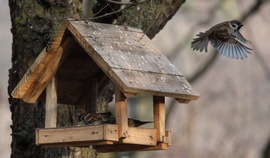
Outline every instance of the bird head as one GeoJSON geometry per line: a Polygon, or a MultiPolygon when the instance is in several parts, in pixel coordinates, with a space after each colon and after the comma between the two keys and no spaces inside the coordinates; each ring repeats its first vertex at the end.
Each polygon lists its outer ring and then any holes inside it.
{"type": "Polygon", "coordinates": [[[233,21],[229,21],[229,26],[230,24],[231,29],[236,30],[234,31],[240,30],[243,25],[240,21],[236,20],[231,20],[233,21]]]}

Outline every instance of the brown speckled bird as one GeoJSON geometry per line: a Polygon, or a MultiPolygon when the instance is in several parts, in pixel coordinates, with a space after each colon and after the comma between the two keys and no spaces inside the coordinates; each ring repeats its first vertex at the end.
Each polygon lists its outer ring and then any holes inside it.
{"type": "MultiPolygon", "coordinates": [[[[104,113],[88,113],[80,115],[78,119],[78,125],[94,125],[109,124],[115,124],[116,122],[116,118],[112,116],[111,112],[108,112],[104,113]]],[[[148,123],[152,123],[153,122],[146,121],[142,121],[129,118],[128,119],[128,126],[133,127],[137,127],[148,123]]]]}
{"type": "Polygon", "coordinates": [[[202,52],[204,49],[206,53],[207,52],[207,48],[210,40],[211,45],[222,55],[230,58],[241,59],[247,58],[247,53],[251,55],[251,49],[243,44],[244,43],[249,43],[251,42],[246,39],[245,39],[239,31],[243,25],[242,23],[237,20],[234,20],[230,21],[226,21],[216,25],[211,28],[205,32],[201,32],[197,35],[198,37],[193,39],[192,43],[191,44],[191,48],[194,50],[202,52]]]}

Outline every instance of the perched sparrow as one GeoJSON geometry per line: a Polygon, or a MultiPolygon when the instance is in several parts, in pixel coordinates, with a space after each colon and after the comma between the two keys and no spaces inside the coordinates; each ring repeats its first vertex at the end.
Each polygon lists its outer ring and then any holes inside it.
{"type": "MultiPolygon", "coordinates": [[[[115,124],[116,122],[116,118],[112,116],[111,112],[107,112],[105,113],[88,113],[80,115],[78,119],[78,125],[98,125],[107,123],[110,124],[115,124]]],[[[132,127],[136,127],[149,123],[153,123],[151,122],[141,121],[129,118],[128,119],[128,126],[132,127]]]]}
{"type": "Polygon", "coordinates": [[[202,52],[204,49],[206,53],[207,52],[207,48],[210,40],[211,45],[221,54],[225,56],[230,58],[243,59],[247,57],[247,53],[251,54],[251,49],[241,43],[249,43],[251,42],[246,39],[245,39],[239,31],[243,25],[237,20],[234,20],[230,21],[226,21],[216,25],[211,28],[205,32],[201,32],[197,35],[198,37],[193,39],[191,46],[192,49],[202,52]]]}
{"type": "Polygon", "coordinates": [[[81,114],[78,119],[79,123],[77,124],[82,125],[98,125],[106,123],[110,121],[110,118],[112,114],[109,112],[105,113],[91,113],[81,114]]]}

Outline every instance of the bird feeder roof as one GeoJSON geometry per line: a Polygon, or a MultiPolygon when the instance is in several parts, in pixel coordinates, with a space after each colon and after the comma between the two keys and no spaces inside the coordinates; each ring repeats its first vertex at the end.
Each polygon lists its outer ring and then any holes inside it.
{"type": "MultiPolygon", "coordinates": [[[[180,101],[186,100],[188,101],[197,99],[199,95],[192,87],[184,77],[168,59],[153,45],[151,41],[140,29],[122,26],[81,21],[81,20],[66,21],[56,32],[54,40],[47,49],[44,49],[36,60],[26,73],[12,93],[12,97],[23,99],[25,102],[34,103],[44,90],[66,58],[67,54],[73,54],[77,50],[83,50],[85,55],[90,57],[91,59],[102,71],[126,96],[135,95],[140,93],[162,96],[172,97],[180,101]],[[77,45],[77,49],[70,49],[75,42],[77,45]]],[[[90,66],[88,70],[92,70],[90,66]]],[[[89,73],[94,73],[90,71],[89,73]]]]}

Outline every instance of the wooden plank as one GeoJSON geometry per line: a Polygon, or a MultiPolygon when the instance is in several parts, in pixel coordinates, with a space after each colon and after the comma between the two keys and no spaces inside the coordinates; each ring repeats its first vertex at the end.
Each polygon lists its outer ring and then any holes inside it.
{"type": "Polygon", "coordinates": [[[55,51],[46,52],[45,48],[42,52],[28,70],[24,76],[13,91],[12,94],[13,97],[22,99],[26,102],[31,103],[35,103],[38,98],[48,84],[49,83],[56,72],[59,65],[58,65],[61,58],[63,52],[70,49],[72,46],[74,42],[72,38],[71,37],[67,37],[60,47],[55,51]]]}
{"type": "Polygon", "coordinates": [[[126,138],[122,139],[121,138],[121,143],[133,144],[148,145],[152,146],[156,146],[157,142],[156,137],[156,129],[140,128],[133,127],[129,127],[128,136],[126,138]]]}
{"type": "Polygon", "coordinates": [[[105,124],[107,125],[89,126],[78,127],[60,128],[39,129],[36,129],[36,144],[41,145],[65,144],[65,143],[69,144],[74,143],[80,144],[81,143],[96,141],[118,141],[118,127],[117,125],[113,125],[105,124]]]}
{"type": "Polygon", "coordinates": [[[57,101],[56,84],[56,78],[54,77],[48,85],[46,89],[46,95],[45,112],[45,128],[52,128],[56,127],[57,123],[57,101]]]}
{"type": "Polygon", "coordinates": [[[185,77],[166,74],[155,73],[151,73],[140,71],[129,70],[121,69],[116,69],[112,68],[109,72],[108,70],[109,77],[114,79],[116,85],[122,89],[125,93],[133,93],[137,94],[142,93],[155,95],[160,96],[164,96],[176,98],[180,98],[188,100],[194,100],[199,98],[199,94],[195,91],[193,89],[186,79],[184,78],[185,77]]]}
{"type": "Polygon", "coordinates": [[[128,130],[129,132],[128,121],[127,103],[127,99],[123,94],[118,88],[115,88],[115,107],[116,123],[118,126],[119,138],[124,138],[128,136],[129,135],[128,130]]]}
{"type": "Polygon", "coordinates": [[[48,52],[52,52],[56,50],[60,45],[62,41],[62,39],[64,35],[66,28],[69,24],[69,22],[67,21],[62,21],[64,22],[60,22],[56,24],[55,24],[54,28],[53,32],[54,31],[53,37],[51,39],[48,44],[47,52],[48,50],[48,52]]]}
{"type": "Polygon", "coordinates": [[[160,143],[155,146],[136,145],[132,144],[119,144],[109,145],[95,146],[97,152],[102,153],[111,152],[115,152],[132,151],[143,151],[160,150],[166,150],[168,147],[168,145],[164,143],[160,143]]]}
{"type": "Polygon", "coordinates": [[[112,141],[86,141],[82,142],[73,142],[69,143],[63,142],[65,143],[59,142],[61,143],[45,144],[40,144],[40,146],[45,147],[89,147],[91,145],[112,145],[115,143],[112,141]]]}
{"type": "Polygon", "coordinates": [[[156,136],[157,142],[165,142],[165,97],[153,96],[154,115],[154,128],[155,128],[157,133],[156,136]]]}

